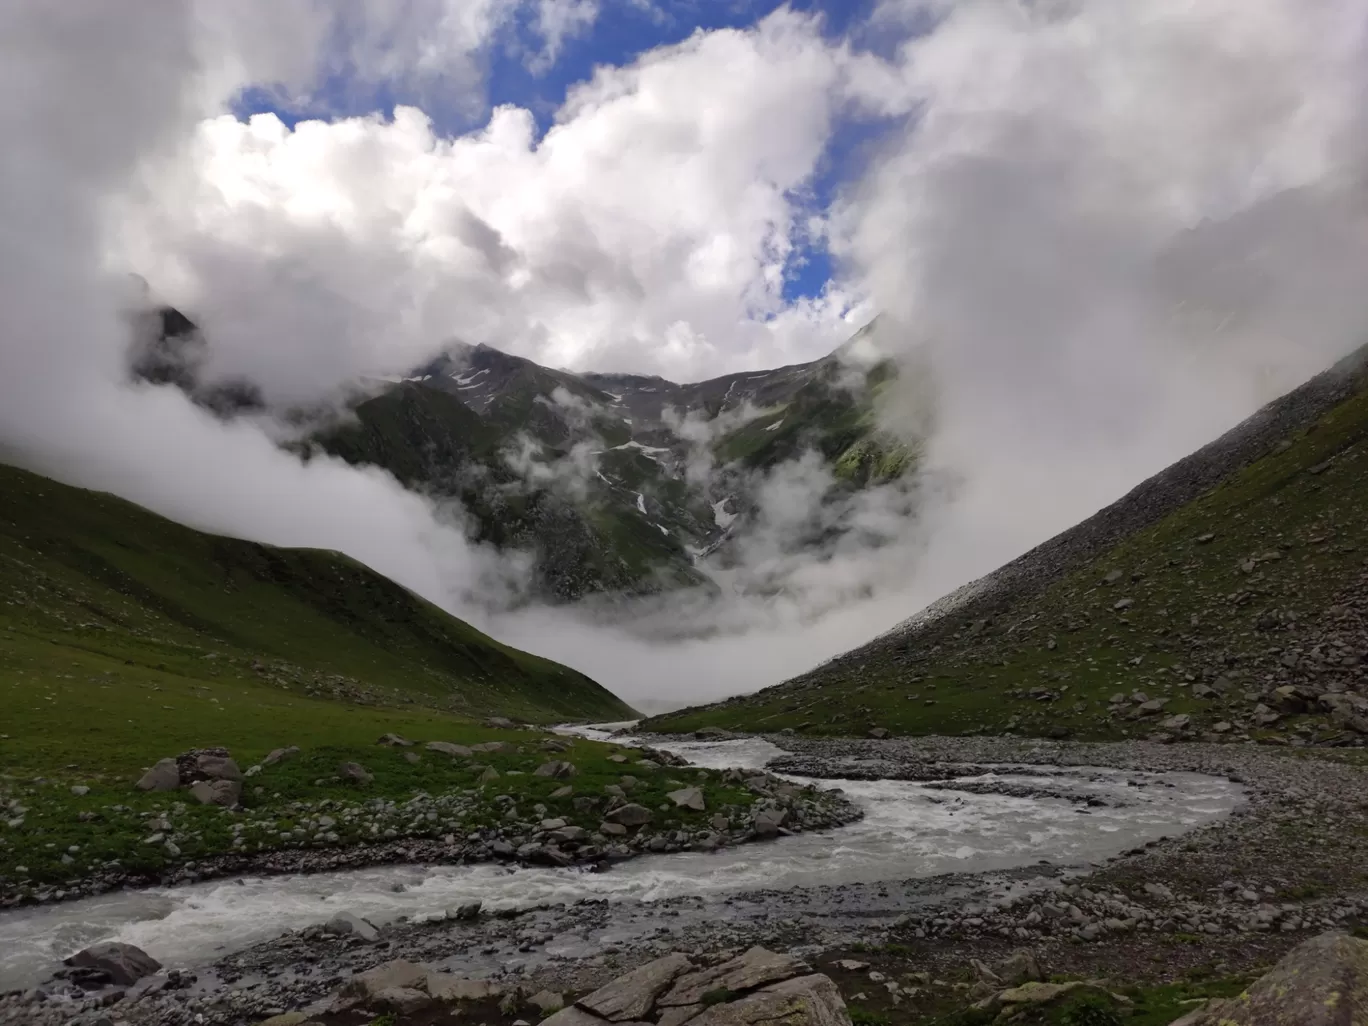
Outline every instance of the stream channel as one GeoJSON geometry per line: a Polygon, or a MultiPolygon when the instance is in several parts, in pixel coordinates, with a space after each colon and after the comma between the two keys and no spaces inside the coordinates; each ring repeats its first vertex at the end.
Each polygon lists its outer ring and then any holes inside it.
{"type": "MultiPolygon", "coordinates": [[[[1182,773],[1149,773],[1080,767],[1004,766],[933,787],[910,781],[816,781],[820,787],[841,787],[866,813],[862,820],[837,830],[801,834],[711,852],[640,856],[602,872],[541,867],[404,865],[314,874],[221,879],[199,884],[127,891],[0,914],[0,991],[33,985],[58,959],[98,940],[118,940],[142,947],[169,968],[196,968],[290,930],[325,921],[342,910],[379,922],[426,915],[477,899],[493,910],[602,898],[620,906],[635,935],[650,935],[655,920],[651,905],[692,895],[699,915],[745,915],[748,894],[820,894],[864,889],[886,898],[885,882],[922,882],[941,875],[988,874],[1038,865],[1085,867],[1159,837],[1182,833],[1223,817],[1241,800],[1242,788],[1222,778],[1182,773]],[[953,790],[956,781],[975,787],[1007,785],[1014,795],[953,790]],[[1020,798],[1023,789],[1042,793],[1020,798]]],[[[765,740],[668,741],[652,738],[650,744],[679,754],[698,766],[760,768],[784,751],[765,740]]],[[[604,739],[620,724],[572,731],[604,739]]],[[[751,900],[751,915],[765,916],[768,902],[751,900]]]]}

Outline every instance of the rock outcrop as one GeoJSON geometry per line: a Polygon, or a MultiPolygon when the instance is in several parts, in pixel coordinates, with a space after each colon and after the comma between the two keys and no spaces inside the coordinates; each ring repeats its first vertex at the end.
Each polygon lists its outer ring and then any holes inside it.
{"type": "Polygon", "coordinates": [[[1299,945],[1238,997],[1215,1000],[1183,1017],[1172,1026],[1299,1026],[1355,1026],[1368,1020],[1368,942],[1337,932],[1323,934],[1299,945]]]}

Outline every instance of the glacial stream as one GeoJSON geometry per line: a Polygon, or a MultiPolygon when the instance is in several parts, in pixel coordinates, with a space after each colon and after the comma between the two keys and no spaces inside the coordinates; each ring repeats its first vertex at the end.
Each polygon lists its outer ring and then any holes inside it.
{"type": "MultiPolygon", "coordinates": [[[[1223,779],[1192,774],[1149,774],[1105,769],[1003,766],[988,774],[957,779],[970,784],[1015,784],[1050,791],[1051,797],[1018,797],[934,788],[906,781],[818,781],[819,786],[839,786],[865,809],[865,819],[838,830],[791,836],[716,852],[642,856],[598,873],[570,869],[481,866],[396,866],[318,874],[258,877],[125,892],[0,914],[0,990],[32,985],[62,957],[94,941],[112,939],[139,945],[170,968],[197,967],[288,930],[322,922],[344,909],[377,922],[438,912],[477,898],[492,910],[592,898],[620,902],[647,902],[693,894],[707,898],[754,891],[869,883],[1011,869],[1047,860],[1059,866],[1094,863],[1155,838],[1187,831],[1226,815],[1240,800],[1241,788],[1223,779]],[[1068,796],[1100,799],[1091,807],[1068,796]]],[[[717,742],[680,742],[661,745],[701,766],[759,768],[783,752],[767,742],[748,739],[717,742]]],[[[607,736],[607,730],[585,729],[586,736],[607,736]]]]}

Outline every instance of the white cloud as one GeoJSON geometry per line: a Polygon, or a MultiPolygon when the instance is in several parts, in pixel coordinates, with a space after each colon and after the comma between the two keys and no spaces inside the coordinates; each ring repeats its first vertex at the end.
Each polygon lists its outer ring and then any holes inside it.
{"type": "Polygon", "coordinates": [[[592,28],[600,13],[599,0],[538,0],[535,21],[535,30],[544,42],[541,50],[528,58],[528,66],[535,74],[542,74],[554,66],[566,41],[584,35],[592,28]]]}
{"type": "Polygon", "coordinates": [[[624,68],[605,68],[572,91],[554,126],[539,140],[529,112],[504,106],[477,133],[442,139],[419,110],[401,107],[390,122],[373,117],[302,123],[292,132],[269,114],[244,123],[225,115],[202,122],[182,160],[165,166],[150,202],[130,209],[118,232],[130,264],[204,323],[222,370],[248,374],[284,398],[325,392],[356,372],[402,368],[450,336],[501,346],[556,366],[596,365],[692,378],[821,355],[847,335],[851,297],[841,291],[793,305],[782,301],[782,270],[797,230],[793,195],[817,167],[838,109],[850,55],[824,42],[812,20],[781,11],[752,30],[700,34],[624,68]]]}
{"type": "MultiPolygon", "coordinates": [[[[931,459],[958,483],[913,521],[903,492],[879,492],[839,512],[866,534],[892,533],[891,548],[837,546],[824,563],[779,568],[843,604],[833,612],[781,596],[674,612],[731,633],[671,645],[542,610],[495,623],[503,635],[580,666],[627,694],[714,695],[761,686],[852,644],[1099,505],[1265,399],[1269,378],[1289,386],[1368,329],[1352,269],[1364,266],[1362,110],[1364,67],[1358,0],[1281,0],[937,4],[929,31],[883,62],[823,39],[812,19],[782,10],[751,30],[704,33],[582,83],[540,140],[527,111],[499,108],[479,132],[442,139],[419,110],[286,128],[272,118],[212,117],[236,88],[262,82],[310,97],[331,69],[416,90],[477,91],[483,52],[510,15],[504,2],[385,5],[68,5],[18,0],[0,7],[0,292],[0,437],[9,452],[73,480],[117,491],[189,523],[270,541],[339,547],[461,613],[469,590],[511,568],[468,546],[437,511],[384,477],[321,460],[303,468],[247,423],[224,427],[169,393],[122,385],[119,299],[107,272],[137,269],[205,323],[219,372],[249,372],[280,398],[325,395],[359,372],[403,367],[451,334],[512,349],[552,365],[592,365],[694,378],[819,355],[846,335],[850,308],[871,296],[930,371],[939,397],[931,459]],[[816,222],[855,273],[819,300],[784,303],[781,271],[810,215],[796,199],[818,166],[834,124],[852,106],[893,116],[916,112],[834,217],[816,222]]],[[[779,538],[825,483],[820,471],[799,464],[773,479],[768,514],[779,538]]],[[[758,546],[754,564],[787,555],[758,546]]]]}

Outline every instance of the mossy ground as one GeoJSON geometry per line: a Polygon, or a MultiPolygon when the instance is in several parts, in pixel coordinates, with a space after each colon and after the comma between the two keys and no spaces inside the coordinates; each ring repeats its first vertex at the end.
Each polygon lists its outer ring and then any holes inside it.
{"type": "MultiPolygon", "coordinates": [[[[1110,714],[1109,697],[1138,690],[1169,701],[1163,716],[1186,713],[1206,724],[1235,713],[1249,682],[1243,669],[1323,614],[1359,583],[1368,549],[1368,458],[1368,394],[1359,394],[1207,493],[1030,598],[1007,606],[991,619],[967,622],[952,615],[917,638],[915,649],[891,642],[878,648],[863,665],[833,667],[745,697],[652,719],[647,728],[666,733],[709,726],[764,731],[787,728],[822,735],[861,734],[874,725],[902,734],[1057,733],[1080,739],[1104,740],[1146,735],[1155,726],[1110,714]],[[1230,667],[1231,692],[1212,701],[1194,698],[1189,684],[1210,674],[1212,666],[1230,667]],[[1258,624],[1271,615],[1277,624],[1270,632],[1258,624]]],[[[1312,732],[1327,727],[1324,716],[1308,714],[1281,722],[1280,732],[1304,723],[1312,732]]]]}

